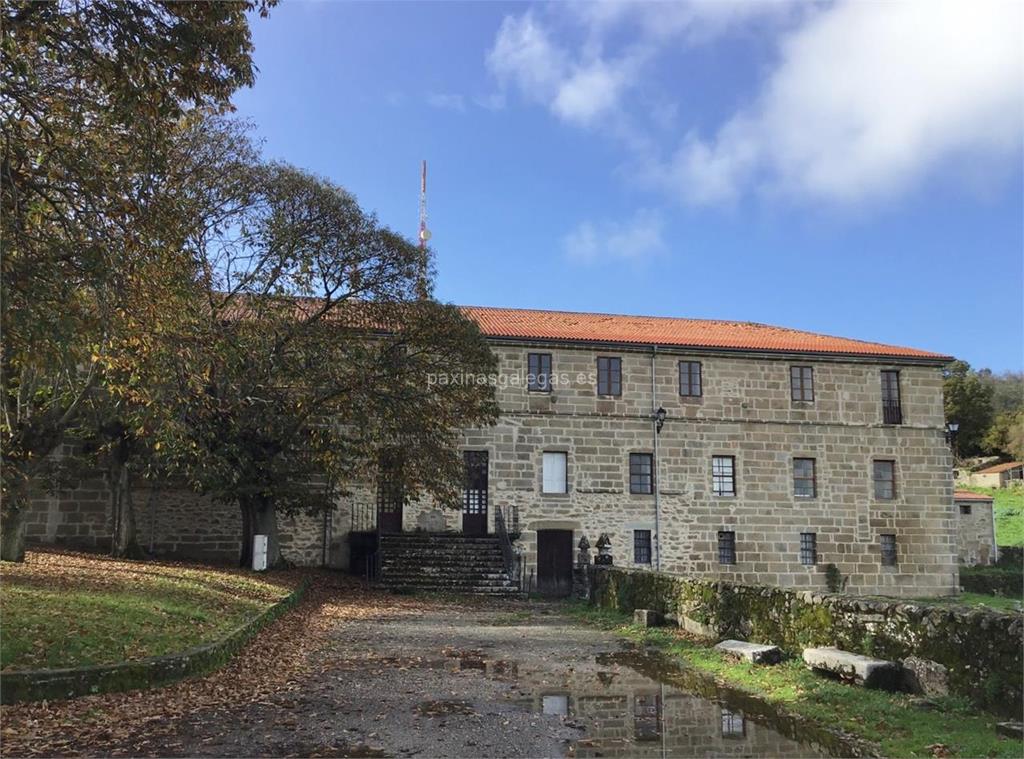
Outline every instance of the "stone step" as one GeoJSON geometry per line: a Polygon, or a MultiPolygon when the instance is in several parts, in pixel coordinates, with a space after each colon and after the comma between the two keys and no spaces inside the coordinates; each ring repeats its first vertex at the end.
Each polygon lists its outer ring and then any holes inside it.
{"type": "Polygon", "coordinates": [[[390,544],[425,544],[434,545],[441,544],[464,545],[471,544],[488,545],[500,545],[499,538],[492,536],[468,536],[455,534],[449,535],[426,534],[420,535],[408,533],[408,534],[381,535],[381,541],[390,544]]]}
{"type": "Polygon", "coordinates": [[[453,593],[461,595],[481,595],[503,597],[516,597],[522,594],[516,588],[455,589],[440,586],[409,586],[395,585],[393,586],[385,586],[390,590],[397,592],[426,592],[453,593]]]}
{"type": "Polygon", "coordinates": [[[387,587],[411,587],[456,590],[483,590],[504,589],[509,590],[516,588],[510,581],[473,582],[431,582],[419,581],[409,578],[383,578],[382,584],[387,587]]]}
{"type": "Polygon", "coordinates": [[[491,565],[495,564],[504,565],[504,559],[499,556],[491,556],[479,557],[475,556],[453,557],[442,557],[430,556],[414,557],[385,553],[381,558],[382,562],[395,563],[403,563],[410,566],[433,565],[438,566],[479,565],[491,565]]]}
{"type": "Polygon", "coordinates": [[[456,577],[490,579],[508,576],[502,568],[453,572],[440,568],[415,568],[386,566],[381,568],[385,574],[394,575],[422,576],[431,578],[450,577],[456,577]]]}

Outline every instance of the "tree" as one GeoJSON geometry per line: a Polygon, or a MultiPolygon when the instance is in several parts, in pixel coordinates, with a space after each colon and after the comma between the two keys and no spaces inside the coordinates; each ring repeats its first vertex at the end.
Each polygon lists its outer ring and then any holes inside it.
{"type": "Polygon", "coordinates": [[[341,188],[284,164],[238,164],[221,185],[217,219],[196,227],[202,231],[191,247],[205,256],[200,279],[207,298],[185,349],[191,358],[174,423],[163,428],[163,441],[177,468],[197,490],[239,508],[242,525],[240,562],[249,564],[254,534],[268,534],[270,564],[281,563],[276,514],[330,509],[344,483],[372,471],[382,450],[402,448],[402,477],[410,495],[421,490],[451,501],[460,472],[455,437],[461,427],[491,423],[498,413],[489,383],[430,383],[431,374],[490,375],[496,365],[477,327],[456,308],[418,297],[428,288],[430,273],[425,253],[360,210],[356,200],[341,188]]]}
{"type": "Polygon", "coordinates": [[[986,368],[979,371],[979,376],[993,388],[993,408],[996,415],[1008,412],[1014,412],[1024,409],[1024,373],[1007,371],[997,375],[986,368]]]}
{"type": "Polygon", "coordinates": [[[960,425],[957,438],[957,448],[960,455],[965,456],[978,455],[984,451],[983,439],[993,418],[992,397],[993,393],[991,385],[987,383],[964,361],[953,361],[944,370],[944,409],[947,422],[956,422],[960,425]]]}
{"type": "MultiPolygon", "coordinates": [[[[4,336],[0,366],[3,519],[0,558],[19,561],[24,555],[24,514],[31,486],[52,487],[56,470],[53,452],[78,420],[101,376],[101,363],[110,344],[109,321],[118,308],[118,276],[128,259],[143,260],[156,254],[180,260],[181,250],[151,248],[153,224],[141,211],[162,183],[167,135],[191,107],[227,109],[232,91],[254,80],[246,12],[257,7],[254,3],[124,3],[117,0],[47,3],[17,0],[4,4],[0,44],[3,72],[0,94],[0,202],[3,251],[0,273],[0,328],[4,336]]],[[[264,15],[271,0],[258,6],[264,15]]]]}
{"type": "Polygon", "coordinates": [[[983,441],[986,452],[996,455],[1007,456],[1016,461],[1024,461],[1024,411],[1009,411],[998,414],[987,431],[983,441]]]}

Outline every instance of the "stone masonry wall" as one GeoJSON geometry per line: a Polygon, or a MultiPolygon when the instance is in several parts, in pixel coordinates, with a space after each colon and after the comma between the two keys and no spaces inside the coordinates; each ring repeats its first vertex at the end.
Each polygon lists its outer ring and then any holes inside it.
{"type": "Polygon", "coordinates": [[[630,614],[637,608],[646,608],[694,622],[714,637],[733,638],[776,645],[795,656],[805,647],[831,645],[850,651],[891,660],[915,656],[938,662],[948,668],[950,689],[995,711],[1019,716],[1024,705],[1024,657],[1024,617],[1019,613],[1004,613],[981,607],[954,608],[916,603],[903,603],[752,585],[741,585],[698,579],[673,577],[659,573],[596,568],[593,584],[593,603],[630,614]]]}
{"type": "MultiPolygon", "coordinates": [[[[944,440],[941,377],[938,367],[836,359],[658,351],[652,394],[651,350],[494,342],[504,382],[497,391],[503,417],[494,428],[464,431],[461,448],[489,451],[490,523],[496,507],[518,506],[527,571],[536,571],[536,534],[541,529],[572,529],[574,543],[585,534],[593,546],[601,532],[609,532],[618,561],[632,562],[633,530],[651,529],[655,551],[654,564],[669,572],[742,583],[755,582],[824,589],[824,565],[835,562],[853,592],[916,596],[957,592],[957,519],[952,510],[952,461],[944,440]],[[667,412],[656,465],[660,508],[655,508],[655,496],[629,494],[629,453],[654,451],[654,430],[649,414],[660,404],[667,412]],[[881,369],[899,369],[904,425],[882,424],[880,374],[881,369]],[[550,353],[556,382],[552,393],[529,392],[524,385],[528,352],[550,353]],[[541,494],[543,451],[567,453],[568,493],[541,494]],[[596,397],[596,357],[619,356],[622,360],[622,395],[618,398],[596,397]],[[737,495],[725,498],[711,494],[711,456],[735,455],[737,495]],[[879,457],[896,461],[896,499],[877,502],[872,496],[871,465],[879,457]],[[798,498],[793,493],[792,458],[815,458],[818,491],[815,498],[798,498]],[[687,399],[678,395],[678,361],[702,362],[703,396],[687,399]],[[789,368],[793,365],[814,367],[814,402],[790,401],[789,368]],[[717,531],[736,532],[737,564],[721,566],[717,560],[717,531]],[[817,533],[818,564],[804,567],[799,560],[800,532],[817,533]],[[896,534],[899,558],[896,567],[881,566],[879,534],[896,534]]],[[[140,538],[164,551],[214,557],[233,555],[237,549],[237,515],[232,508],[210,505],[190,493],[169,489],[136,495],[140,538]]],[[[87,487],[40,501],[30,524],[29,538],[51,542],[101,543],[110,537],[103,492],[87,487]]],[[[331,564],[345,566],[346,536],[355,513],[371,513],[375,506],[374,486],[356,483],[331,517],[327,542],[331,564]]],[[[321,518],[281,519],[282,542],[289,560],[318,565],[323,559],[324,530],[321,518]]],[[[405,507],[404,529],[460,530],[461,516],[456,503],[439,507],[426,499],[405,507]]]]}
{"type": "MultiPolygon", "coordinates": [[[[528,392],[522,383],[498,388],[503,417],[494,429],[466,431],[462,447],[489,451],[491,506],[518,506],[528,569],[536,569],[536,531],[542,529],[568,529],[594,543],[601,532],[609,532],[618,560],[632,562],[633,529],[658,530],[654,496],[629,494],[629,452],[654,452],[651,408],[662,404],[669,415],[659,438],[660,524],[661,569],[671,572],[726,580],[825,589],[823,566],[834,562],[848,579],[848,591],[898,596],[956,593],[956,521],[949,506],[952,500],[951,454],[944,441],[941,378],[938,368],[870,363],[658,353],[652,403],[650,352],[523,345],[495,346],[504,377],[525,373],[529,351],[553,353],[552,371],[560,381],[551,393],[528,392]],[[905,425],[882,425],[879,371],[899,368],[905,425]],[[622,397],[598,399],[593,378],[598,355],[622,357],[622,397]],[[566,451],[569,488],[566,494],[541,494],[543,451],[566,451]],[[711,495],[711,456],[736,456],[737,496],[725,497],[711,495]],[[818,496],[808,499],[793,495],[792,458],[816,458],[818,496]],[[870,470],[874,459],[896,460],[896,499],[875,501],[870,470]],[[789,366],[810,364],[815,370],[815,402],[795,403],[790,400],[789,366]],[[702,361],[703,396],[695,399],[678,395],[678,360],[702,361]],[[717,531],[736,532],[737,564],[717,564],[717,531]],[[817,533],[818,563],[807,568],[799,562],[800,532],[817,533]],[[897,534],[899,559],[896,567],[881,566],[879,534],[897,534]]],[[[405,526],[413,529],[434,506],[426,503],[406,509],[405,526]]],[[[446,509],[442,514],[449,529],[459,529],[460,514],[446,509]]]]}

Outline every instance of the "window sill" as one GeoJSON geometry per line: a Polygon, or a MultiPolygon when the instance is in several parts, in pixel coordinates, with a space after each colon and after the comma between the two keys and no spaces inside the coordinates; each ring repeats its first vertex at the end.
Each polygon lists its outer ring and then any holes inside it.
{"type": "Polygon", "coordinates": [[[567,498],[572,494],[569,492],[545,492],[541,491],[540,496],[546,498],[563,499],[567,498]]]}
{"type": "Polygon", "coordinates": [[[687,403],[698,404],[703,403],[704,397],[701,395],[697,396],[691,395],[681,395],[677,396],[682,403],[687,403]]]}

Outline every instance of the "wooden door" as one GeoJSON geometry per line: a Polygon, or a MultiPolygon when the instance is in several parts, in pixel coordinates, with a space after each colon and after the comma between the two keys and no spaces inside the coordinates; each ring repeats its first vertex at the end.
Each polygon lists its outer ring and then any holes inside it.
{"type": "Polygon", "coordinates": [[[569,530],[538,530],[537,535],[537,582],[538,592],[545,595],[562,597],[570,595],[572,590],[573,548],[573,533],[569,530]]]}
{"type": "Polygon", "coordinates": [[[462,527],[463,533],[470,535],[486,535],[488,531],[488,451],[464,451],[464,457],[465,477],[463,495],[463,516],[462,527]]]}

